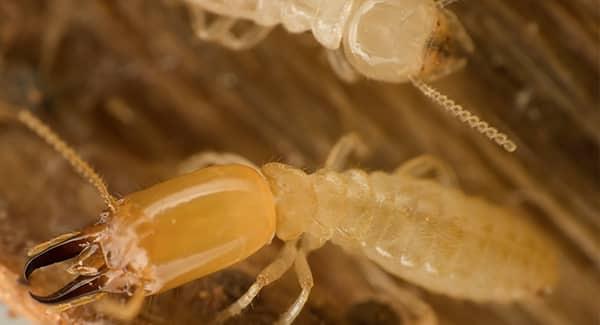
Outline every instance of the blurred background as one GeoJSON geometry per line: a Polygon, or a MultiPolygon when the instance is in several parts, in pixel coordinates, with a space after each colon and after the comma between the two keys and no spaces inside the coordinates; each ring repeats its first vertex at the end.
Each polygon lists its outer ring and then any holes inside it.
{"type": "Polygon", "coordinates": [[[0,324],[5,325],[25,325],[30,323],[22,319],[16,319],[13,315],[9,315],[7,310],[5,306],[1,305],[0,306],[0,324]]]}
{"type": "MultiPolygon", "coordinates": [[[[350,163],[357,168],[389,171],[412,157],[428,153],[442,158],[455,169],[464,192],[486,198],[502,206],[519,211],[552,238],[561,252],[560,281],[553,293],[527,303],[510,305],[478,304],[435,295],[396,279],[398,289],[423,301],[422,309],[393,305],[398,293],[377,290],[354,265],[355,260],[329,245],[309,258],[317,284],[298,324],[390,324],[423,322],[420,312],[432,308],[440,324],[600,324],[600,128],[600,9],[594,0],[503,0],[460,1],[450,7],[465,25],[476,46],[466,68],[433,85],[510,136],[520,146],[516,153],[508,153],[453,119],[408,84],[389,84],[365,80],[350,85],[339,80],[328,65],[322,47],[308,34],[292,35],[279,28],[253,50],[234,52],[196,38],[191,28],[188,9],[176,0],[130,1],[0,1],[0,101],[32,110],[62,136],[102,174],[115,195],[121,196],[173,176],[181,160],[201,151],[226,151],[240,154],[258,164],[274,161],[286,162],[311,171],[322,165],[329,149],[342,134],[356,131],[371,149],[368,157],[350,163]]],[[[39,242],[83,226],[95,220],[103,205],[95,191],[71,171],[67,163],[44,143],[19,125],[3,122],[0,126],[0,299],[17,314],[44,324],[73,323],[115,323],[87,306],[60,315],[50,314],[27,297],[27,287],[17,282],[27,249],[39,242]]],[[[257,273],[275,254],[277,242],[241,264],[149,300],[135,324],[185,324],[202,322],[243,293],[257,273]]],[[[266,289],[250,310],[231,323],[268,325],[291,303],[298,291],[293,275],[266,289]]]]}

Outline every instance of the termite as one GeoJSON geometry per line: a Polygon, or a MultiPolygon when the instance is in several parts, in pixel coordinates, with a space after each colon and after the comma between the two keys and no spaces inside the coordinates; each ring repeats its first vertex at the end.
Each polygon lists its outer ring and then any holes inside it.
{"type": "Polygon", "coordinates": [[[517,147],[508,137],[428,84],[423,80],[435,80],[450,74],[463,67],[466,62],[466,54],[473,52],[473,43],[457,17],[444,7],[457,0],[184,0],[193,15],[193,25],[196,35],[203,40],[214,41],[228,48],[237,50],[252,47],[266,37],[271,29],[279,23],[289,31],[296,33],[311,31],[317,41],[327,49],[330,65],[341,78],[347,81],[354,81],[360,75],[376,80],[397,83],[410,82],[425,95],[461,121],[488,137],[509,152],[515,151],[517,147]],[[240,20],[251,21],[254,25],[240,34],[233,31],[240,20]],[[206,12],[219,16],[209,23],[206,12]]]}
{"type": "Polygon", "coordinates": [[[63,310],[98,300],[108,293],[130,295],[124,305],[105,297],[98,302],[101,310],[117,318],[132,319],[139,311],[145,296],[154,295],[223,269],[248,257],[277,237],[284,243],[279,256],[261,272],[246,293],[216,317],[218,323],[238,314],[252,302],[262,288],[279,279],[289,269],[295,269],[301,292],[294,303],[279,318],[278,324],[290,324],[299,315],[314,284],[306,255],[329,241],[352,253],[361,253],[390,273],[436,293],[479,302],[508,302],[521,300],[551,288],[557,279],[556,255],[553,246],[544,235],[520,216],[481,198],[468,196],[456,187],[453,172],[445,163],[430,156],[418,157],[403,164],[393,173],[376,172],[368,173],[359,169],[341,170],[348,156],[362,144],[356,135],[344,136],[332,149],[323,168],[311,174],[282,163],[268,163],[259,168],[236,156],[211,154],[198,160],[214,163],[118,199],[111,195],[100,176],[47,126],[27,110],[21,109],[10,115],[42,138],[67,160],[75,170],[97,189],[108,207],[93,226],[56,237],[31,249],[22,275],[27,282],[39,268],[73,259],[67,271],[77,278],[48,296],[31,295],[36,300],[63,310]],[[436,178],[425,177],[434,171],[436,178]]]}

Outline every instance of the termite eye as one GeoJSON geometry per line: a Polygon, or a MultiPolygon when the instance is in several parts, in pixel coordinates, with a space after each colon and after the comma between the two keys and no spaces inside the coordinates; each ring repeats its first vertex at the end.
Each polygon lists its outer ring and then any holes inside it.
{"type": "Polygon", "coordinates": [[[386,0],[367,0],[356,10],[348,25],[346,38],[344,43],[346,55],[356,70],[370,78],[384,81],[401,82],[408,80],[408,76],[419,74],[423,64],[425,48],[435,26],[437,9],[433,1],[413,0],[394,1],[386,0]]]}

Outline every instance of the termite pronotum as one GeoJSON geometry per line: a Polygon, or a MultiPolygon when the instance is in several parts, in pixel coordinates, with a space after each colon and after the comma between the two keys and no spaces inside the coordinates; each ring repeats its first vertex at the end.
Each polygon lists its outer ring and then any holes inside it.
{"type": "Polygon", "coordinates": [[[250,256],[277,236],[284,244],[279,256],[261,272],[246,293],[216,317],[217,323],[238,314],[252,302],[262,288],[277,280],[293,266],[302,290],[295,302],[279,319],[278,324],[290,324],[300,314],[314,283],[306,255],[330,241],[354,253],[360,252],[390,273],[435,292],[478,302],[507,302],[523,299],[552,287],[557,278],[556,255],[552,244],[534,227],[518,216],[481,198],[467,196],[456,187],[452,171],[442,162],[432,157],[423,156],[405,163],[393,173],[376,172],[370,173],[355,169],[340,171],[347,157],[360,143],[355,135],[344,136],[333,148],[323,168],[311,174],[281,163],[268,163],[259,168],[236,156],[211,154],[198,160],[216,165],[200,169],[117,199],[111,195],[99,175],[47,126],[25,109],[3,115],[19,121],[46,141],[97,189],[107,206],[96,224],[79,231],[64,234],[32,248],[24,268],[24,279],[28,282],[35,270],[73,258],[67,270],[77,278],[49,296],[32,295],[35,300],[63,310],[98,300],[107,293],[127,294],[132,297],[123,305],[106,297],[99,301],[100,310],[121,319],[130,319],[137,314],[145,296],[157,294],[225,268],[250,256]],[[435,171],[437,179],[423,177],[435,171]]]}
{"type": "Polygon", "coordinates": [[[218,42],[226,47],[237,50],[251,47],[263,39],[275,25],[280,24],[293,33],[311,31],[318,42],[328,49],[328,58],[332,67],[341,78],[347,81],[355,80],[358,74],[376,80],[400,83],[409,81],[423,93],[461,121],[488,137],[509,152],[515,151],[517,147],[507,136],[488,124],[429,85],[424,80],[435,80],[451,73],[466,65],[465,55],[473,51],[472,41],[456,16],[443,7],[457,0],[217,0],[183,0],[189,7],[193,16],[194,31],[201,39],[218,42]],[[256,24],[237,36],[233,31],[239,20],[248,20],[256,24]],[[208,24],[206,11],[220,16],[208,24]]]}

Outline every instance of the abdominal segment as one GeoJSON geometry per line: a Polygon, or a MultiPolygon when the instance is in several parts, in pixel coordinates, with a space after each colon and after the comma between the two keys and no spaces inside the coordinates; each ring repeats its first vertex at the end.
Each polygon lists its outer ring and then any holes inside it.
{"type": "Polygon", "coordinates": [[[389,272],[434,292],[477,301],[509,301],[520,299],[551,287],[556,280],[556,257],[552,246],[543,235],[521,217],[481,199],[467,196],[455,189],[445,187],[435,182],[381,173],[368,174],[356,171],[350,171],[334,176],[320,177],[321,185],[315,185],[316,192],[321,194],[326,187],[333,195],[317,195],[321,206],[317,214],[320,221],[334,227],[333,242],[351,251],[361,250],[370,258],[389,272]],[[328,211],[336,205],[335,200],[338,206],[336,218],[326,217],[334,211],[328,211]]]}

